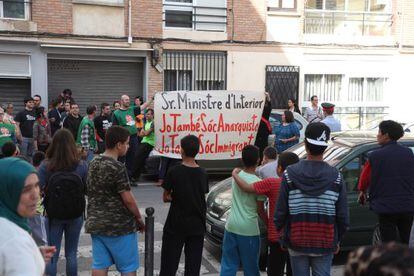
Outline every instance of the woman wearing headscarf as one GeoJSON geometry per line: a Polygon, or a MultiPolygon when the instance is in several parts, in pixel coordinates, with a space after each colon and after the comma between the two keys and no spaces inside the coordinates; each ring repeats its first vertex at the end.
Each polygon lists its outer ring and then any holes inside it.
{"type": "Polygon", "coordinates": [[[37,202],[39,199],[39,181],[35,168],[25,161],[18,158],[6,158],[0,160],[0,242],[0,276],[7,275],[7,276],[20,275],[43,275],[45,267],[45,262],[39,249],[29,233],[30,229],[27,223],[27,218],[36,215],[37,202]]]}

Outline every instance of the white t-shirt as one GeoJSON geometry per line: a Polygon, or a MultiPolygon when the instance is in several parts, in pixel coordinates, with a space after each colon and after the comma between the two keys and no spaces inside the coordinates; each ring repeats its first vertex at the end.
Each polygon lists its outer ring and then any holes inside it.
{"type": "Polygon", "coordinates": [[[4,218],[0,218],[0,276],[39,276],[43,275],[45,267],[45,263],[39,249],[31,236],[24,230],[12,222],[4,218]]]}
{"type": "Polygon", "coordinates": [[[256,175],[260,177],[261,179],[272,178],[279,178],[279,176],[277,174],[277,168],[278,160],[276,159],[277,160],[268,163],[256,169],[256,175]]]}

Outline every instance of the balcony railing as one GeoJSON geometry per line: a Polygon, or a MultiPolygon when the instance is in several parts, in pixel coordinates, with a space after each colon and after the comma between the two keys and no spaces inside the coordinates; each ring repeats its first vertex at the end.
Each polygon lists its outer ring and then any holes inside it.
{"type": "Polygon", "coordinates": [[[30,7],[31,7],[32,2],[28,0],[0,0],[0,19],[7,19],[26,20],[30,20],[31,16],[30,11],[31,11],[30,7]]]}
{"type": "Polygon", "coordinates": [[[388,36],[391,34],[392,14],[387,13],[367,12],[350,12],[340,11],[318,10],[305,10],[304,34],[311,34],[334,35],[359,36],[388,36]]]}

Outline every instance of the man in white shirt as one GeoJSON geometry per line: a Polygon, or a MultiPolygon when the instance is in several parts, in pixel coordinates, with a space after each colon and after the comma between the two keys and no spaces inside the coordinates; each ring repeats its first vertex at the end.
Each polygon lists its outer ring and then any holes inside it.
{"type": "Polygon", "coordinates": [[[322,106],[325,118],[321,121],[321,122],[325,124],[330,128],[331,132],[340,132],[341,130],[341,122],[333,117],[334,109],[335,105],[330,103],[322,103],[322,106]]]}
{"type": "Polygon", "coordinates": [[[311,98],[311,107],[307,107],[304,114],[304,118],[310,123],[315,123],[321,121],[323,118],[323,114],[322,110],[318,105],[318,97],[315,95],[314,94],[311,98]]]}

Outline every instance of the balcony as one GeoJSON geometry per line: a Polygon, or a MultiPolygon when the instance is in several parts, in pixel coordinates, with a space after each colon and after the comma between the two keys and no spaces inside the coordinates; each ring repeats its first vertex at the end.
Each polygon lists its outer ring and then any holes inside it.
{"type": "Polygon", "coordinates": [[[387,37],[391,35],[392,18],[392,14],[387,13],[367,12],[356,12],[325,10],[311,10],[305,10],[304,33],[307,35],[321,35],[355,37],[387,37]]]}

